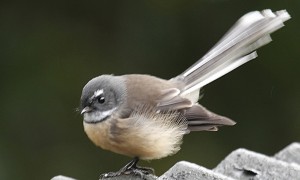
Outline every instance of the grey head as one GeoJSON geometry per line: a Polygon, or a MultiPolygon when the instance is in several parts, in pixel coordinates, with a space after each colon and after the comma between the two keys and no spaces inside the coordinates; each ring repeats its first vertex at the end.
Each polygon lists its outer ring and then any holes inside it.
{"type": "Polygon", "coordinates": [[[100,76],[96,77],[89,81],[83,88],[81,97],[80,102],[80,109],[81,113],[84,117],[84,121],[87,123],[97,123],[103,121],[107,119],[121,106],[124,101],[126,97],[126,90],[125,83],[123,77],[119,76],[105,75],[100,76]]]}

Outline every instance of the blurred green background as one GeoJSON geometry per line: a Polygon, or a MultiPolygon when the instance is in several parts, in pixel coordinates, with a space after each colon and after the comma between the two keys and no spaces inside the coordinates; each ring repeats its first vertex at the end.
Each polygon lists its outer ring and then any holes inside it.
{"type": "Polygon", "coordinates": [[[258,58],[205,87],[204,96],[200,103],[215,112],[232,118],[237,122],[237,126],[221,128],[219,132],[196,132],[185,136],[181,151],[176,155],[159,160],[140,163],[155,168],[158,176],[169,168],[176,162],[182,160],[190,161],[212,169],[229,153],[235,149],[241,147],[267,154],[272,155],[292,142],[300,140],[300,52],[298,43],[300,42],[300,0],[294,0],[254,0],[250,1],[234,0],[226,0],[130,1],[68,1],[64,0],[40,1],[2,1],[0,3],[0,71],[1,75],[0,98],[0,179],[49,179],[56,175],[61,174],[81,179],[97,179],[99,174],[120,169],[130,158],[99,149],[91,143],[83,131],[82,118],[75,110],[79,103],[82,88],[89,79],[101,74],[145,73],[168,79],[180,73],[202,56],[214,45],[239,17],[250,11],[268,8],[274,10],[287,9],[293,18],[287,22],[285,27],[272,35],[274,41],[258,51],[258,58]]]}

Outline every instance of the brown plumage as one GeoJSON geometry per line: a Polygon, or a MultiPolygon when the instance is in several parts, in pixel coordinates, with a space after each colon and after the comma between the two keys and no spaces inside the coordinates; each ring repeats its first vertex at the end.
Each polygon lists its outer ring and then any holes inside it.
{"type": "MultiPolygon", "coordinates": [[[[122,94],[125,99],[130,99],[130,101],[124,99],[120,104],[118,110],[111,114],[109,119],[97,124],[92,124],[84,122],[85,131],[90,139],[97,145],[103,148],[117,153],[148,160],[153,159],[158,159],[175,153],[179,150],[183,135],[190,131],[209,130],[216,130],[217,126],[228,125],[235,125],[233,121],[225,117],[220,116],[210,112],[198,104],[193,102],[186,98],[182,97],[177,93],[169,93],[175,89],[179,91],[184,85],[173,80],[165,80],[157,78],[153,76],[145,75],[125,75],[120,77],[124,80],[126,88],[122,94]]],[[[111,83],[110,87],[114,89],[118,84],[111,83]]],[[[107,75],[101,78],[107,79],[107,75]]],[[[113,80],[115,76],[108,78],[113,80]]]]}
{"type": "Polygon", "coordinates": [[[283,22],[289,19],[289,14],[285,11],[279,11],[275,14],[270,10],[260,11],[251,12],[242,17],[219,42],[206,55],[185,71],[179,75],[169,80],[161,79],[153,76],[136,74],[119,76],[107,75],[101,75],[89,81],[83,89],[81,99],[81,112],[84,116],[84,129],[90,139],[98,146],[104,149],[128,156],[135,157],[133,161],[124,167],[121,172],[137,169],[136,164],[139,158],[147,160],[158,159],[174,154],[179,151],[183,136],[191,131],[217,131],[218,127],[226,125],[230,126],[236,123],[227,117],[218,115],[206,109],[198,103],[200,89],[207,84],[222,76],[247,62],[257,57],[255,50],[271,41],[270,34],[283,26],[283,22]]]}

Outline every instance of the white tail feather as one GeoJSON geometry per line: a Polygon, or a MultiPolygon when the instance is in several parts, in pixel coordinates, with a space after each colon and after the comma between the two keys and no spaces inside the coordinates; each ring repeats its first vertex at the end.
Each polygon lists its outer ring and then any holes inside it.
{"type": "Polygon", "coordinates": [[[271,40],[270,34],[284,26],[283,22],[291,18],[287,11],[283,10],[274,13],[268,9],[261,12],[257,11],[248,13],[239,19],[236,23],[223,37],[210,51],[193,65],[181,74],[174,79],[176,79],[184,82],[186,85],[181,94],[183,96],[187,96],[191,93],[198,91],[202,87],[226,74],[249,61],[257,57],[255,50],[264,45],[269,43],[271,40]]]}

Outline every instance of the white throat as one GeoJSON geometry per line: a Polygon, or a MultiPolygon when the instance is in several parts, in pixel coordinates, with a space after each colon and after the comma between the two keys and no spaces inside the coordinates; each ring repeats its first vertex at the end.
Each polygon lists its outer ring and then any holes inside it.
{"type": "Polygon", "coordinates": [[[96,123],[100,122],[104,120],[110,116],[112,115],[112,113],[118,108],[114,108],[106,111],[93,111],[86,113],[84,113],[84,121],[88,123],[96,123]]]}

